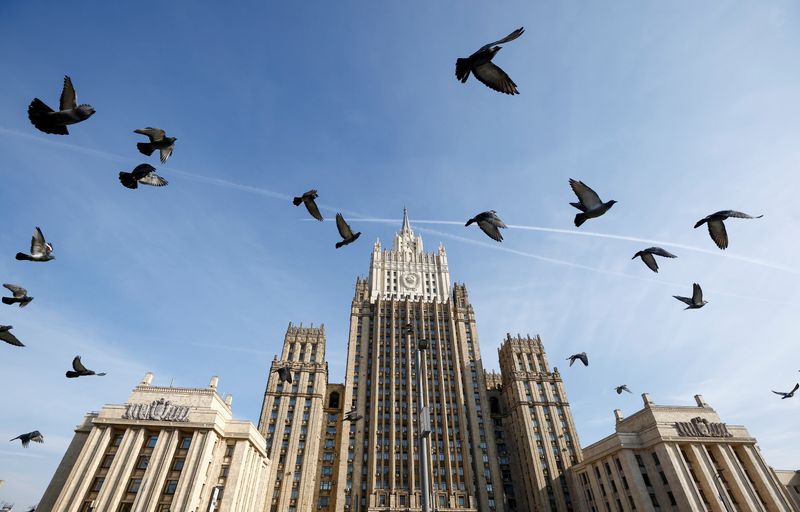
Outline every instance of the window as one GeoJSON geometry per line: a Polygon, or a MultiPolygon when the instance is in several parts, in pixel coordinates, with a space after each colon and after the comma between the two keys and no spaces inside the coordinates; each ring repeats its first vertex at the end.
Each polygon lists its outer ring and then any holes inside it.
{"type": "Polygon", "coordinates": [[[235,446],[236,445],[228,445],[226,449],[225,457],[232,457],[234,452],[235,446]]]}
{"type": "Polygon", "coordinates": [[[319,507],[322,508],[327,508],[329,505],[329,496],[320,496],[319,501],[319,507]]]}
{"type": "Polygon", "coordinates": [[[187,449],[190,447],[192,438],[190,437],[192,436],[186,436],[182,438],[181,442],[180,449],[187,449]]]}
{"type": "Polygon", "coordinates": [[[104,481],[104,477],[96,477],[91,488],[91,490],[95,492],[99,492],[102,486],[104,481]]]}
{"type": "Polygon", "coordinates": [[[113,440],[112,444],[117,447],[121,445],[124,435],[120,433],[121,434],[116,434],[116,435],[113,440]]]}
{"type": "Polygon", "coordinates": [[[133,478],[135,479],[131,479],[127,490],[128,493],[133,493],[133,494],[137,493],[141,485],[142,480],[137,478],[133,478]]]}
{"type": "Polygon", "coordinates": [[[113,462],[114,456],[113,454],[109,455],[106,455],[103,460],[101,464],[101,468],[109,468],[113,462]]]}
{"type": "Polygon", "coordinates": [[[158,435],[151,435],[148,440],[147,445],[146,443],[146,448],[154,448],[156,444],[158,439],[158,435]]]}
{"type": "Polygon", "coordinates": [[[146,470],[149,464],[149,456],[145,455],[141,456],[140,455],[137,465],[137,469],[146,470]]]}
{"type": "Polygon", "coordinates": [[[220,478],[221,477],[227,477],[229,474],[230,466],[228,465],[223,465],[221,468],[220,478]]]}
{"type": "Polygon", "coordinates": [[[176,480],[170,480],[166,482],[166,487],[164,493],[164,494],[169,495],[174,495],[177,487],[178,481],[176,480]]]}
{"type": "Polygon", "coordinates": [[[339,407],[340,396],[338,392],[332,392],[329,398],[329,402],[328,406],[329,408],[338,409],[339,407]]]}
{"type": "Polygon", "coordinates": [[[185,458],[176,458],[173,464],[172,470],[176,471],[180,471],[184,468],[185,458]]]}

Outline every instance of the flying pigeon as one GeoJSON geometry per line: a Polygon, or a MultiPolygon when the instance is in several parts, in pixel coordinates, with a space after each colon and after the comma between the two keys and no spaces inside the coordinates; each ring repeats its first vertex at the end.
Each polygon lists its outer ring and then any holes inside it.
{"type": "Polygon", "coordinates": [[[51,134],[68,135],[67,125],[78,123],[87,119],[96,112],[90,105],[84,104],[78,105],[75,91],[69,76],[65,76],[58,112],[54,111],[37,97],[28,106],[28,116],[32,124],[40,131],[51,134]]]}
{"type": "Polygon", "coordinates": [[[755,216],[751,216],[745,213],[731,210],[723,210],[707,216],[696,223],[694,228],[697,228],[706,222],[710,236],[717,246],[724,251],[728,246],[728,237],[725,226],[723,221],[731,217],[736,218],[751,219],[755,219],[763,217],[763,215],[755,216]]]}
{"type": "Polygon", "coordinates": [[[488,87],[498,92],[512,95],[519,94],[516,85],[506,73],[492,62],[495,55],[502,47],[496,45],[516,40],[524,32],[525,28],[521,27],[500,40],[485,45],[467,58],[457,58],[455,75],[464,84],[472,72],[478,80],[488,87]]]}
{"type": "Polygon", "coordinates": [[[43,443],[44,439],[42,434],[37,430],[25,434],[22,434],[10,440],[10,442],[18,439],[22,441],[21,442],[23,447],[27,448],[30,442],[33,441],[39,443],[43,443]]]}
{"type": "Polygon", "coordinates": [[[2,302],[5,304],[12,305],[18,303],[20,308],[27,306],[34,298],[27,295],[27,290],[16,285],[10,284],[3,284],[2,286],[12,292],[13,297],[2,297],[2,302]]]}
{"type": "Polygon", "coordinates": [[[619,395],[624,391],[628,392],[629,393],[633,393],[628,389],[627,385],[623,384],[624,385],[618,386],[614,388],[617,394],[619,395]]]}
{"type": "Polygon", "coordinates": [[[15,255],[17,260],[21,260],[45,262],[56,258],[52,254],[53,248],[52,244],[47,243],[39,227],[36,227],[32,236],[30,254],[19,252],[15,255]]]}
{"type": "Polygon", "coordinates": [[[155,173],[155,168],[149,164],[143,163],[135,167],[132,172],[119,172],[119,179],[122,185],[130,189],[137,189],[139,183],[159,187],[167,185],[168,181],[155,173]]]}
{"type": "Polygon", "coordinates": [[[776,394],[781,395],[781,399],[783,399],[792,398],[797,390],[800,389],[800,383],[796,383],[795,387],[789,392],[783,392],[773,391],[775,390],[771,391],[776,394]]]}
{"type": "Polygon", "coordinates": [[[349,244],[355,241],[360,236],[361,232],[353,233],[350,227],[344,219],[341,213],[337,213],[336,218],[336,223],[339,233],[343,240],[340,242],[338,242],[334,245],[337,249],[341,247],[349,244]]]}
{"type": "Polygon", "coordinates": [[[323,218],[314,200],[318,197],[318,192],[314,189],[305,192],[301,197],[294,197],[293,202],[294,206],[298,206],[303,202],[311,216],[320,221],[323,221],[323,218]]]}
{"type": "Polygon", "coordinates": [[[97,373],[93,371],[86,368],[81,362],[81,357],[76,355],[72,362],[72,366],[74,371],[66,371],[66,378],[75,378],[85,376],[105,376],[107,373],[97,373]]]}
{"type": "Polygon", "coordinates": [[[151,142],[143,142],[137,143],[138,150],[143,154],[149,156],[156,150],[160,150],[160,160],[162,164],[168,160],[172,153],[174,148],[174,144],[177,138],[173,137],[166,137],[166,133],[163,129],[151,127],[134,130],[134,133],[142,134],[148,137],[151,142]]]}
{"type": "Polygon", "coordinates": [[[492,210],[483,212],[468,220],[465,226],[468,226],[473,223],[477,223],[478,227],[491,238],[498,242],[502,242],[503,238],[499,228],[508,228],[496,214],[496,211],[492,210]]]}
{"type": "Polygon", "coordinates": [[[657,273],[659,268],[654,256],[656,255],[669,258],[675,258],[678,257],[659,247],[651,247],[638,252],[631,258],[641,257],[642,260],[648,268],[657,273]]]}
{"type": "Polygon", "coordinates": [[[0,325],[0,340],[4,341],[9,344],[14,346],[23,347],[25,346],[9,331],[14,327],[12,326],[6,326],[0,325]]]}
{"type": "Polygon", "coordinates": [[[588,219],[599,217],[608,211],[617,201],[613,200],[603,203],[596,192],[582,182],[570,178],[569,183],[580,202],[570,204],[584,213],[576,214],[574,221],[575,226],[579,227],[588,219]]]}
{"type": "Polygon", "coordinates": [[[343,421],[349,421],[354,422],[363,419],[363,415],[357,414],[359,413],[355,410],[351,410],[344,414],[343,421]]]}
{"type": "Polygon", "coordinates": [[[672,296],[675,298],[687,304],[687,307],[684,309],[698,309],[703,307],[708,301],[703,300],[703,295],[702,290],[699,284],[695,283],[693,285],[693,294],[691,298],[684,297],[680,296],[672,296]]]}
{"type": "Polygon", "coordinates": [[[285,367],[280,367],[272,371],[278,373],[280,383],[285,382],[292,383],[292,377],[291,370],[289,366],[283,366],[285,367]]]}
{"type": "Polygon", "coordinates": [[[570,362],[569,366],[571,367],[576,360],[580,360],[584,365],[584,366],[588,366],[589,365],[588,358],[587,354],[584,352],[583,352],[576,354],[572,355],[567,358],[570,362]]]}

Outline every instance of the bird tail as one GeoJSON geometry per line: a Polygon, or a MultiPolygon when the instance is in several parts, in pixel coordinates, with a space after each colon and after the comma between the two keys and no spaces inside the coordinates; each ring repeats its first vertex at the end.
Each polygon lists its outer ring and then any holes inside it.
{"type": "Polygon", "coordinates": [[[15,303],[17,301],[13,298],[7,297],[2,297],[2,301],[4,304],[11,305],[15,303]]]}
{"type": "Polygon", "coordinates": [[[79,377],[79,374],[77,372],[73,371],[67,371],[65,375],[66,375],[67,378],[75,378],[79,377]]]}
{"type": "Polygon", "coordinates": [[[119,172],[119,179],[123,186],[130,189],[136,189],[138,186],[138,181],[134,178],[133,173],[123,172],[119,172]]]}
{"type": "Polygon", "coordinates": [[[588,218],[585,214],[581,213],[575,215],[574,223],[576,227],[580,227],[588,218]]]}
{"type": "Polygon", "coordinates": [[[458,58],[456,62],[456,75],[457,79],[464,83],[466,82],[470,74],[470,69],[469,60],[462,58],[458,58]]]}
{"type": "Polygon", "coordinates": [[[155,149],[151,143],[147,142],[141,142],[137,143],[137,145],[138,150],[143,154],[149,156],[151,156],[155,149]]]}
{"type": "Polygon", "coordinates": [[[21,438],[21,436],[18,436],[14,438],[9,440],[9,442],[11,442],[15,440],[17,440],[21,438]]]}
{"type": "Polygon", "coordinates": [[[43,132],[52,134],[67,135],[68,131],[64,125],[55,124],[48,115],[54,112],[53,109],[37,98],[33,99],[28,108],[28,117],[32,124],[38,129],[43,132]]]}
{"type": "Polygon", "coordinates": [[[303,202],[302,197],[294,197],[293,202],[294,205],[297,206],[301,204],[303,202]]]}
{"type": "Polygon", "coordinates": [[[336,249],[340,248],[348,243],[345,241],[340,241],[342,242],[337,242],[335,245],[336,249]]]}
{"type": "Polygon", "coordinates": [[[17,260],[23,261],[22,260],[32,261],[32,259],[29,255],[19,252],[18,252],[15,257],[16,261],[17,260]]]}

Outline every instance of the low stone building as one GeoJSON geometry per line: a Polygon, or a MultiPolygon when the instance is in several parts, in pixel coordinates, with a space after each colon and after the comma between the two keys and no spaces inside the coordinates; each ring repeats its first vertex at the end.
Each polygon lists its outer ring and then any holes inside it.
{"type": "Polygon", "coordinates": [[[132,393],[126,404],[105,406],[99,413],[88,413],[79,426],[37,509],[56,512],[121,512],[216,511],[259,512],[263,509],[266,479],[269,465],[264,440],[251,422],[232,419],[230,394],[223,399],[217,392],[217,378],[213,376],[208,388],[188,388],[152,386],[153,374],[149,372],[132,393]]]}
{"type": "Polygon", "coordinates": [[[643,394],[644,408],[626,419],[617,409],[615,433],[583,449],[583,461],[575,466],[572,473],[581,509],[589,512],[626,511],[707,511],[722,512],[745,511],[796,511],[800,510],[773,469],[766,464],[753,438],[743,426],[725,424],[699,394],[695,396],[696,406],[656,406],[647,394],[643,394]]]}

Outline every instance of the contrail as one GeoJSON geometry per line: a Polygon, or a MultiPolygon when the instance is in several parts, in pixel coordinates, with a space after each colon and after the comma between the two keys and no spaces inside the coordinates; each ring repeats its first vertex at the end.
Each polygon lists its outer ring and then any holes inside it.
{"type": "MultiPolygon", "coordinates": [[[[514,229],[577,236],[583,236],[625,241],[656,245],[662,245],[720,257],[729,258],[797,275],[799,272],[793,268],[754,258],[746,257],[720,251],[716,251],[694,246],[673,242],[635,237],[594,232],[541,227],[537,226],[517,225],[508,225],[508,229],[514,229]]],[[[463,226],[464,222],[458,221],[434,220],[418,220],[414,219],[413,224],[450,225],[456,225],[463,226]]],[[[401,223],[397,219],[377,218],[359,218],[354,220],[361,222],[392,223],[397,224],[401,223]]]]}

